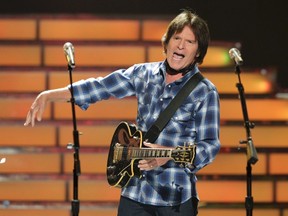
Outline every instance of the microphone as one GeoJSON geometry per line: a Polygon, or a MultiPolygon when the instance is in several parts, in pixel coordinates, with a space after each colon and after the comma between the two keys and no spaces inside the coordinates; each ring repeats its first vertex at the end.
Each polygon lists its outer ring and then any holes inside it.
{"type": "Polygon", "coordinates": [[[230,58],[234,60],[237,66],[238,65],[242,65],[243,63],[243,59],[242,59],[240,51],[236,48],[233,48],[229,50],[229,52],[230,58]]]}
{"type": "Polygon", "coordinates": [[[74,68],[75,67],[74,54],[74,48],[72,44],[73,43],[67,42],[66,42],[63,47],[64,51],[64,53],[66,57],[68,64],[71,68],[74,68]]]}

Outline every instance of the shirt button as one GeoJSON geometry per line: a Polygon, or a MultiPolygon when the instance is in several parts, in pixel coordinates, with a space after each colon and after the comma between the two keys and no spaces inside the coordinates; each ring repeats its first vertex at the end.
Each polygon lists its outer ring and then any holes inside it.
{"type": "Polygon", "coordinates": [[[155,119],[158,117],[155,115],[152,117],[155,119]]]}
{"type": "Polygon", "coordinates": [[[160,98],[160,101],[163,101],[163,98],[160,98]]]}

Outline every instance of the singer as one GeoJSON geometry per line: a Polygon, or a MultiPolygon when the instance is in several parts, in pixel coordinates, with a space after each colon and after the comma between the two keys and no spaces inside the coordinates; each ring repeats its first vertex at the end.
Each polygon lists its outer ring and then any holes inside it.
{"type": "MultiPolygon", "coordinates": [[[[121,187],[121,195],[118,210],[118,216],[194,216],[198,214],[198,203],[199,199],[196,187],[196,173],[201,169],[213,161],[220,149],[219,132],[220,123],[219,100],[219,95],[213,83],[204,77],[183,101],[155,140],[142,143],[147,148],[174,148],[178,146],[183,146],[187,143],[196,144],[196,151],[193,164],[189,166],[181,166],[169,158],[155,158],[139,160],[137,166],[142,172],[142,178],[132,177],[125,187],[121,187]]],[[[146,133],[161,113],[184,86],[189,79],[200,73],[198,65],[202,63],[206,54],[210,39],[209,29],[205,21],[194,13],[188,10],[184,10],[170,22],[162,38],[163,49],[166,59],[160,62],[152,62],[136,64],[126,69],[117,70],[105,77],[92,78],[73,83],[73,90],[76,104],[84,110],[88,109],[89,105],[112,97],[121,98],[131,96],[136,96],[138,103],[138,110],[136,118],[137,128],[146,133]]],[[[70,85],[62,88],[43,91],[35,99],[27,115],[25,126],[34,126],[36,120],[40,122],[46,105],[49,101],[67,101],[71,98],[70,85]]]]}

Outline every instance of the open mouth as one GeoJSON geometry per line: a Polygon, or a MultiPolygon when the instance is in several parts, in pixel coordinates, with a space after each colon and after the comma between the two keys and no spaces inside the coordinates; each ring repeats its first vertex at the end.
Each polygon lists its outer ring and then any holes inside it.
{"type": "Polygon", "coordinates": [[[185,56],[182,54],[181,54],[174,52],[173,54],[173,58],[179,60],[184,58],[185,56]]]}

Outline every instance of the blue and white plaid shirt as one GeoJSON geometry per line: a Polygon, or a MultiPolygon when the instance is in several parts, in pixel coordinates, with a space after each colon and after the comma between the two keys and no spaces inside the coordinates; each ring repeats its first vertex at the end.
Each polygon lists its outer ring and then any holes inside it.
{"type": "MultiPolygon", "coordinates": [[[[220,118],[219,109],[219,95],[214,85],[208,79],[203,79],[188,97],[184,101],[159,136],[155,143],[170,147],[183,146],[184,143],[195,143],[197,147],[194,168],[181,167],[172,160],[162,166],[149,171],[144,171],[141,179],[133,177],[126,187],[122,188],[122,195],[136,201],[149,205],[170,206],[176,205],[184,202],[193,197],[198,197],[196,189],[196,178],[195,173],[202,168],[213,161],[220,148],[219,133],[220,118]]],[[[118,70],[110,74],[104,78],[92,78],[79,81],[73,84],[74,95],[76,104],[84,110],[88,108],[89,104],[112,97],[121,98],[129,96],[136,96],[138,102],[137,125],[140,130],[147,131],[161,113],[175,96],[189,78],[199,71],[197,66],[180,79],[170,84],[165,84],[166,70],[164,62],[136,64],[126,70],[118,70]]]]}

